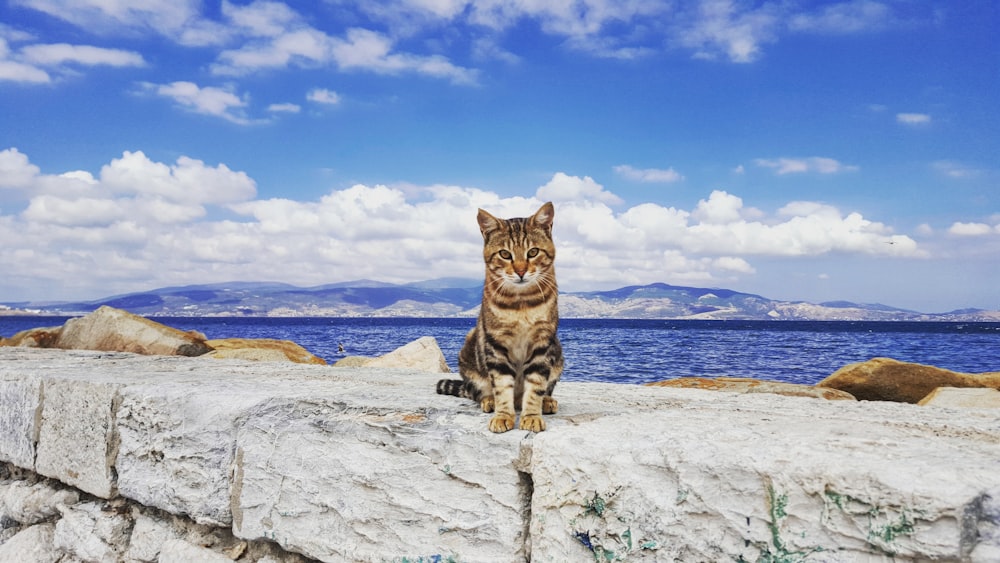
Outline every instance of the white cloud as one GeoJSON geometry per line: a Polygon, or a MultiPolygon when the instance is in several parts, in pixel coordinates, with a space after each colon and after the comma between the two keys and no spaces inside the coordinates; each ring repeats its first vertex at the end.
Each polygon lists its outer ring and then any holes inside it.
{"type": "Polygon", "coordinates": [[[27,46],[20,50],[25,61],[43,66],[52,66],[73,63],[90,66],[103,65],[118,67],[140,67],[145,65],[145,61],[141,55],[135,52],[118,49],[112,49],[83,45],[61,44],[39,44],[27,46]]]}
{"type": "Polygon", "coordinates": [[[41,44],[27,45],[16,51],[11,49],[6,39],[0,37],[0,80],[28,83],[47,83],[52,81],[51,71],[58,73],[67,72],[67,65],[127,67],[138,67],[146,65],[141,54],[126,50],[102,48],[84,45],[58,44],[41,44]]]}
{"type": "Polygon", "coordinates": [[[808,173],[831,174],[846,172],[853,172],[858,170],[857,166],[843,164],[832,158],[821,157],[793,158],[782,157],[774,159],[758,159],[754,161],[757,166],[774,169],[776,174],[781,175],[796,173],[808,173]]]}
{"type": "Polygon", "coordinates": [[[331,105],[335,105],[340,103],[341,99],[339,94],[331,90],[321,88],[317,88],[308,92],[306,98],[310,101],[322,104],[331,105]]]}
{"type": "Polygon", "coordinates": [[[967,222],[954,222],[948,230],[949,234],[960,236],[967,236],[971,237],[988,235],[994,233],[995,228],[985,223],[967,222]]]}
{"type": "Polygon", "coordinates": [[[717,189],[688,210],[645,202],[615,212],[622,201],[591,178],[557,173],[531,197],[502,197],[490,191],[454,186],[407,186],[359,185],[333,190],[316,200],[256,199],[256,183],[247,174],[184,156],[172,163],[158,162],[139,151],[127,152],[100,167],[98,174],[78,170],[55,174],[43,173],[15,148],[0,152],[6,197],[23,198],[22,212],[0,212],[0,239],[18,241],[16,245],[0,246],[1,286],[10,291],[14,280],[30,280],[31,287],[66,288],[70,280],[91,297],[164,285],[232,280],[276,279],[305,286],[367,277],[389,281],[412,281],[442,276],[475,277],[481,276],[481,238],[474,218],[478,207],[502,217],[529,216],[547,199],[556,202],[555,232],[561,285],[569,290],[657,281],[722,283],[754,274],[758,257],[816,257],[828,254],[920,258],[928,255],[913,239],[856,212],[843,212],[833,205],[807,201],[792,202],[769,214],[744,205],[742,197],[717,189]]]}
{"type": "Polygon", "coordinates": [[[27,156],[19,151],[15,147],[0,151],[0,188],[25,188],[29,187],[39,174],[40,170],[37,166],[31,164],[27,156]]]}
{"type": "Polygon", "coordinates": [[[256,184],[246,173],[233,171],[223,164],[211,168],[202,161],[183,156],[173,165],[151,161],[142,151],[131,152],[125,151],[121,157],[102,167],[100,174],[100,183],[115,194],[150,196],[173,201],[199,205],[204,204],[224,204],[244,201],[256,195],[256,184]]]}
{"type": "Polygon", "coordinates": [[[280,69],[295,66],[308,68],[335,65],[343,70],[364,70],[381,74],[415,73],[448,80],[457,84],[476,84],[476,70],[457,66],[441,55],[421,55],[395,51],[393,37],[369,29],[351,28],[341,37],[333,36],[306,23],[303,18],[286,5],[258,1],[246,6],[239,6],[226,2],[222,12],[247,39],[239,48],[223,50],[211,68],[216,75],[243,75],[261,70],[280,69]]]}
{"type": "Polygon", "coordinates": [[[890,23],[892,16],[891,10],[887,4],[869,0],[855,0],[824,6],[815,13],[803,13],[792,16],[789,21],[789,28],[795,31],[806,31],[833,34],[840,34],[853,33],[881,29],[890,23]]]}
{"type": "Polygon", "coordinates": [[[653,168],[641,169],[636,169],[629,165],[619,165],[614,167],[614,171],[623,177],[630,180],[647,183],[672,183],[684,180],[685,177],[672,168],[666,169],[657,169],[653,168]]]}
{"type": "Polygon", "coordinates": [[[37,10],[92,32],[108,35],[151,31],[169,38],[183,45],[194,46],[218,45],[229,39],[229,33],[225,26],[204,18],[200,13],[201,2],[194,0],[128,2],[112,0],[15,0],[15,4],[37,10]]]}
{"type": "Polygon", "coordinates": [[[776,41],[781,15],[775,5],[769,4],[747,9],[731,0],[702,0],[694,13],[681,20],[682,24],[676,31],[677,40],[680,45],[694,50],[696,58],[714,59],[723,54],[732,62],[745,63],[753,62],[759,57],[762,44],[776,41]]]}
{"type": "Polygon", "coordinates": [[[341,69],[350,70],[367,70],[382,74],[398,74],[404,72],[414,72],[440,78],[446,78],[457,84],[475,84],[477,80],[476,71],[456,66],[440,55],[422,56],[405,53],[392,53],[393,42],[389,37],[374,31],[358,28],[349,29],[345,38],[332,39],[331,52],[332,58],[341,69]]]}
{"type": "Polygon", "coordinates": [[[268,106],[267,111],[274,113],[299,113],[301,110],[301,106],[293,103],[276,103],[268,106]]]}
{"type": "Polygon", "coordinates": [[[907,125],[925,125],[931,123],[931,115],[920,113],[897,113],[896,118],[897,122],[907,125]]]}
{"type": "Polygon", "coordinates": [[[983,174],[982,170],[970,167],[962,163],[951,161],[944,160],[933,162],[932,167],[938,172],[950,178],[959,179],[966,179],[979,177],[983,174]]]}
{"type": "Polygon", "coordinates": [[[278,37],[291,27],[301,24],[302,18],[287,5],[279,2],[256,1],[246,5],[237,5],[227,0],[223,0],[221,10],[225,17],[236,26],[249,35],[261,37],[278,37]]]}
{"type": "Polygon", "coordinates": [[[238,124],[247,124],[251,122],[244,113],[249,102],[227,89],[212,87],[199,87],[196,83],[185,81],[177,81],[169,84],[161,84],[141,83],[144,89],[157,95],[171,99],[180,106],[196,113],[219,117],[238,124]]]}
{"type": "Polygon", "coordinates": [[[588,176],[582,177],[572,176],[558,171],[549,182],[538,189],[536,195],[541,199],[556,202],[570,201],[593,200],[613,205],[623,202],[620,198],[611,192],[605,191],[603,187],[588,176]]]}
{"type": "Polygon", "coordinates": [[[37,83],[47,83],[51,81],[50,75],[43,70],[33,66],[13,61],[0,60],[0,80],[4,80],[14,82],[37,83]]]}
{"type": "Polygon", "coordinates": [[[703,223],[714,224],[728,224],[740,221],[743,204],[742,198],[717,190],[712,192],[707,200],[703,199],[698,202],[696,209],[692,212],[692,216],[703,223]]]}

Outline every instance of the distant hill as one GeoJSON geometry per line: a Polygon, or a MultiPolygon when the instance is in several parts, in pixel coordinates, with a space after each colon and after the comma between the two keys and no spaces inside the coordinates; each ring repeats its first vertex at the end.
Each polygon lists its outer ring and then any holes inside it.
{"type": "MultiPolygon", "coordinates": [[[[406,284],[394,284],[368,280],[345,282],[305,288],[282,283],[260,282],[237,282],[164,288],[82,302],[0,303],[0,313],[17,313],[72,315],[90,312],[105,304],[145,316],[284,316],[471,317],[477,315],[483,284],[475,280],[446,278],[406,284]]],[[[842,301],[819,303],[777,301],[762,296],[718,288],[697,288],[655,283],[606,291],[564,293],[560,295],[560,313],[563,318],[707,319],[726,320],[851,320],[898,321],[1000,321],[1000,312],[968,309],[948,313],[930,314],[896,308],[880,304],[860,304],[842,301]]]]}

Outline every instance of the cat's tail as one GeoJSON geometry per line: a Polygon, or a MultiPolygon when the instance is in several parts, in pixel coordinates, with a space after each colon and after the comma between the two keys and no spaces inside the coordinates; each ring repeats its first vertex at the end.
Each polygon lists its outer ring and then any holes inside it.
{"type": "Polygon", "coordinates": [[[437,382],[436,390],[438,394],[455,396],[460,397],[471,398],[468,387],[469,382],[465,380],[442,379],[437,382]]]}

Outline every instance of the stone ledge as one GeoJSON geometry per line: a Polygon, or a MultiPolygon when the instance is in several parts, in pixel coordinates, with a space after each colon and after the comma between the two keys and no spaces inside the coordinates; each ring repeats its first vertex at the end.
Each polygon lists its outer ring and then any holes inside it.
{"type": "Polygon", "coordinates": [[[100,497],[122,497],[208,525],[229,528],[239,539],[273,541],[288,551],[325,561],[383,561],[452,558],[459,561],[650,560],[761,560],[795,556],[811,561],[896,560],[995,560],[1000,554],[1000,421],[994,410],[958,410],[891,403],[855,402],[592,383],[561,383],[556,392],[561,404],[544,433],[489,433],[485,416],[469,401],[434,394],[436,375],[408,370],[346,368],[74,351],[0,348],[0,459],[53,478],[100,497]]]}

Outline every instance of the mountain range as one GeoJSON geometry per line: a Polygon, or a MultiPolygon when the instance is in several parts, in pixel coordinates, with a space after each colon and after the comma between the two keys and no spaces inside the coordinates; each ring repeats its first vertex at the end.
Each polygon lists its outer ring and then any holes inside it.
{"type": "MultiPolygon", "coordinates": [[[[164,288],[80,302],[0,302],[0,314],[74,315],[89,312],[106,305],[146,316],[239,316],[422,317],[472,317],[477,314],[482,294],[482,283],[476,280],[445,278],[406,284],[395,284],[364,280],[304,288],[282,283],[260,282],[237,282],[164,288]]],[[[844,320],[867,321],[1000,321],[1000,312],[975,309],[958,310],[945,313],[924,313],[877,304],[860,304],[843,301],[817,303],[782,301],[727,289],[686,287],[656,283],[605,291],[560,293],[560,316],[566,318],[704,319],[709,320],[844,320]]]]}

